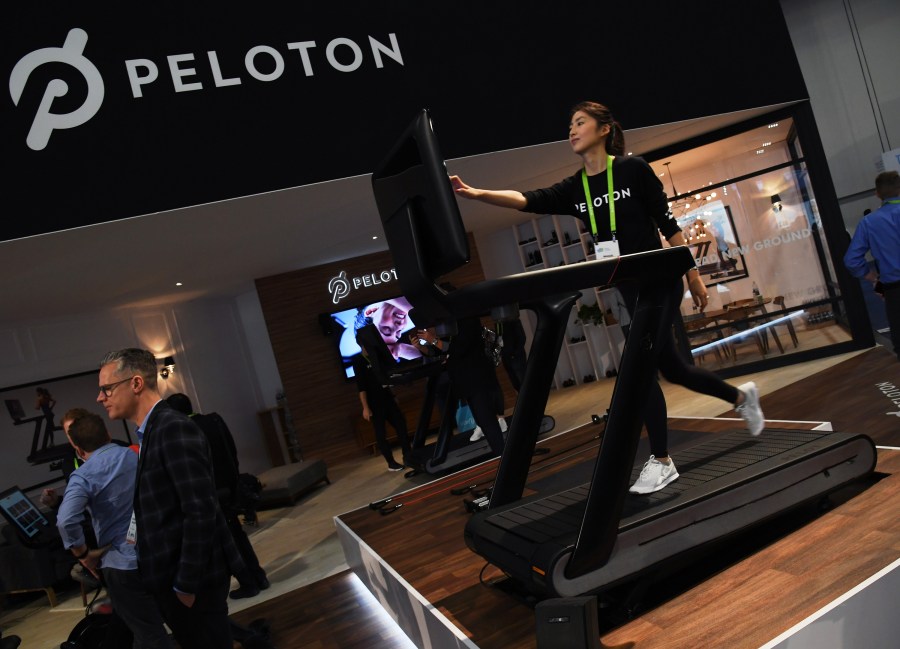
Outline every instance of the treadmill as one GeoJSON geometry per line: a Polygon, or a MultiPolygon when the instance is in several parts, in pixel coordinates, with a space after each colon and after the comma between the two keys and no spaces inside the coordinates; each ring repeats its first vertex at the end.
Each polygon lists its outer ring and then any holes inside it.
{"type": "MultiPolygon", "coordinates": [[[[529,497],[476,514],[467,524],[464,537],[468,546],[533,592],[563,597],[602,592],[706,543],[719,540],[828,493],[873,471],[876,459],[874,444],[866,435],[766,428],[760,437],[752,437],[744,430],[714,435],[714,439],[678,453],[680,478],[657,493],[641,496],[627,494],[627,484],[614,496],[595,489],[598,477],[578,487],[529,497]],[[624,499],[621,514],[615,518],[613,506],[624,499]]],[[[605,437],[616,432],[607,429],[596,466],[601,467],[610,454],[604,455],[605,437]]],[[[630,479],[635,480],[641,466],[634,466],[630,479]]]]}
{"type": "Polygon", "coordinates": [[[411,123],[372,177],[374,195],[404,294],[415,307],[419,323],[437,328],[439,336],[453,331],[458,318],[489,313],[497,320],[518,316],[519,307],[533,309],[538,319],[524,378],[487,510],[476,514],[466,523],[465,538],[468,547],[534,591],[569,597],[599,592],[678,554],[736,532],[871,473],[877,460],[873,443],[867,436],[817,432],[767,430],[757,439],[742,430],[691,449],[691,459],[680,453],[681,479],[651,496],[630,496],[628,489],[641,430],[644,397],[655,379],[658,350],[670,330],[684,273],[695,265],[687,247],[669,248],[501,277],[447,291],[438,286],[438,278],[468,262],[468,241],[428,112],[423,109],[411,123]],[[570,311],[582,289],[627,283],[638,289],[638,298],[591,481],[573,490],[522,498],[541,420],[547,402],[570,311]]]}
{"type": "Polygon", "coordinates": [[[61,444],[53,444],[51,439],[52,431],[63,429],[58,426],[51,428],[52,424],[47,425],[47,416],[43,415],[26,418],[20,401],[16,399],[6,399],[5,403],[13,422],[16,426],[34,423],[34,428],[30,452],[26,459],[30,464],[37,465],[54,462],[75,456],[71,446],[68,442],[61,444]],[[44,428],[43,441],[41,441],[42,424],[44,428]]]}
{"type": "MultiPolygon", "coordinates": [[[[408,384],[426,378],[425,396],[422,404],[416,429],[411,441],[412,460],[416,463],[408,477],[422,471],[433,475],[446,473],[468,467],[493,457],[493,453],[486,439],[470,442],[466,439],[463,445],[454,444],[454,409],[446,407],[440,422],[436,441],[430,445],[426,443],[429,432],[432,415],[434,409],[440,375],[446,370],[442,357],[423,357],[422,359],[410,360],[391,367],[384,379],[387,385],[395,386],[408,384]]],[[[446,400],[446,404],[455,404],[457,399],[451,385],[446,400]]],[[[377,344],[384,341],[370,341],[377,344]]]]}
{"type": "MultiPolygon", "coordinates": [[[[426,377],[425,397],[422,404],[416,429],[411,441],[412,460],[415,462],[414,471],[407,475],[413,475],[421,471],[434,475],[461,469],[490,458],[492,453],[485,439],[454,447],[454,409],[446,407],[439,424],[437,440],[431,444],[426,443],[430,428],[431,417],[434,409],[440,375],[446,370],[442,359],[430,359],[426,363],[391,373],[388,377],[388,384],[393,385],[406,384],[426,377]]],[[[448,391],[446,402],[448,405],[457,402],[451,385],[448,391]]]]}
{"type": "MultiPolygon", "coordinates": [[[[426,389],[415,433],[411,442],[412,459],[415,463],[414,470],[406,475],[410,477],[421,471],[435,476],[469,467],[495,457],[486,437],[474,442],[468,440],[470,431],[454,433],[455,421],[453,404],[458,400],[452,385],[448,383],[446,406],[439,423],[437,438],[434,443],[427,444],[426,440],[431,431],[430,424],[435,403],[440,376],[446,369],[442,358],[433,358],[424,363],[420,361],[408,361],[416,364],[393,372],[388,377],[388,384],[393,385],[407,384],[426,377],[426,389]],[[459,437],[463,438],[462,444],[455,441],[459,437]]],[[[549,432],[555,424],[553,417],[543,416],[539,433],[549,432]]],[[[503,432],[504,441],[508,435],[503,432]]]]}

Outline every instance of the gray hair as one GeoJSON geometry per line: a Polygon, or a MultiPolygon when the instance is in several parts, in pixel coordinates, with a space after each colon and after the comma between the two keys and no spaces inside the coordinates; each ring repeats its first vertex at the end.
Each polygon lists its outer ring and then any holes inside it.
{"type": "Polygon", "coordinates": [[[116,363],[116,374],[129,373],[141,376],[149,389],[155,389],[157,384],[157,363],[153,354],[147,350],[136,348],[127,348],[109,352],[101,360],[100,367],[113,363],[116,363]]]}

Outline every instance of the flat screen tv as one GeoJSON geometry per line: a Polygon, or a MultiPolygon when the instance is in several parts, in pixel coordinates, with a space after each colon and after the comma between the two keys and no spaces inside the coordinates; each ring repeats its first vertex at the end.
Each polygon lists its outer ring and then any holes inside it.
{"type": "Polygon", "coordinates": [[[455,319],[441,299],[437,279],[469,261],[468,241],[459,209],[428,111],[423,109],[415,117],[372,175],[373,192],[403,294],[415,305],[422,326],[435,325],[455,319]]]}
{"type": "Polygon", "coordinates": [[[362,353],[356,342],[356,331],[361,327],[371,323],[378,329],[390,352],[398,364],[404,361],[421,359],[423,355],[409,340],[409,334],[415,330],[415,326],[409,314],[412,307],[405,297],[399,296],[322,315],[331,320],[331,336],[337,346],[344,375],[347,380],[354,378],[352,363],[353,357],[362,353]]]}

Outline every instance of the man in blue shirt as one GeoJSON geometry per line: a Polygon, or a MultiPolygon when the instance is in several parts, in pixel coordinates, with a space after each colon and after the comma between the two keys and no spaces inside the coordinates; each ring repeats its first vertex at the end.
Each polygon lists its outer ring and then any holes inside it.
{"type": "Polygon", "coordinates": [[[71,474],[57,516],[57,526],[64,544],[85,567],[95,574],[101,569],[115,611],[133,632],[137,646],[143,649],[172,648],[173,644],[164,627],[162,617],[154,599],[141,581],[134,545],[127,542],[127,532],[132,518],[134,485],[137,472],[138,456],[132,449],[112,443],[101,417],[78,409],[75,416],[65,415],[62,424],[72,446],[83,464],[71,474]],[[82,523],[89,512],[99,548],[91,549],[86,545],[82,523]]]}
{"type": "Polygon", "coordinates": [[[875,183],[876,196],[883,201],[882,207],[866,216],[859,223],[844,258],[844,263],[853,276],[866,279],[874,283],[878,292],[884,297],[891,338],[895,352],[900,360],[900,174],[895,171],[888,171],[877,175],[875,183]],[[869,250],[875,259],[878,271],[869,270],[865,257],[869,250]]]}

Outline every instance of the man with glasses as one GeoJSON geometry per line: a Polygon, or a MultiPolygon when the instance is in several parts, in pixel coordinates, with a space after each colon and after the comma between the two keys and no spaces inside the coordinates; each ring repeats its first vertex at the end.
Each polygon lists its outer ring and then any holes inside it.
{"type": "Polygon", "coordinates": [[[228,617],[227,600],[231,574],[239,572],[243,565],[218,504],[208,444],[203,434],[193,422],[161,400],[157,387],[157,365],[154,355],[146,350],[130,348],[111,352],[100,363],[98,400],[112,419],[122,419],[135,423],[141,448],[133,503],[134,513],[128,536],[129,541],[136,544],[140,574],[181,647],[231,649],[232,640],[228,617]]]}

